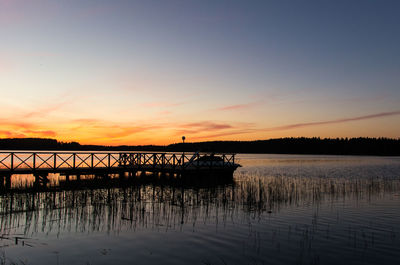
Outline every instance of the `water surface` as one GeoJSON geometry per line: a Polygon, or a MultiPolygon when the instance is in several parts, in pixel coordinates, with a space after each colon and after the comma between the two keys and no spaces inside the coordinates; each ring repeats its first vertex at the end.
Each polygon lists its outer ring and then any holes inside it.
{"type": "Polygon", "coordinates": [[[125,187],[51,192],[5,194],[0,197],[1,260],[7,263],[24,264],[336,264],[399,264],[400,257],[400,157],[318,156],[292,155],[238,155],[239,161],[243,166],[235,172],[233,181],[191,183],[167,182],[142,183],[125,187]]]}

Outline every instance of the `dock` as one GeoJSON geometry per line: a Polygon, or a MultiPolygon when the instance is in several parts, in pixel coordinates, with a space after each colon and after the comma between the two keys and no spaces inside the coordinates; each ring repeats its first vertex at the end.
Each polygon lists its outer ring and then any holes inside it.
{"type": "Polygon", "coordinates": [[[78,180],[85,175],[95,175],[99,180],[110,178],[110,174],[117,175],[121,178],[139,176],[137,175],[145,176],[150,173],[162,176],[183,177],[194,177],[211,176],[215,177],[224,176],[232,177],[234,171],[239,165],[235,163],[235,154],[193,153],[140,152],[30,152],[26,151],[22,152],[3,152],[0,152],[0,187],[6,189],[11,187],[11,177],[29,174],[35,176],[35,184],[43,186],[47,184],[49,174],[59,174],[65,177],[65,181],[68,182],[71,176],[78,180]]]}

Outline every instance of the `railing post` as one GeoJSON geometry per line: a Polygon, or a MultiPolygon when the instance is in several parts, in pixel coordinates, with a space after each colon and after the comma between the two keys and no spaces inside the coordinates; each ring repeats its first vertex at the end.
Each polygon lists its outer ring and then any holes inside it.
{"type": "Polygon", "coordinates": [[[76,169],[76,153],[73,153],[73,169],[76,169]]]}
{"type": "Polygon", "coordinates": [[[94,166],[94,155],[95,154],[91,153],[91,167],[93,170],[94,166]]]}
{"type": "Polygon", "coordinates": [[[54,155],[54,159],[53,163],[54,161],[53,169],[55,170],[57,167],[56,163],[57,157],[57,153],[52,154],[54,155]]]}
{"type": "Polygon", "coordinates": [[[10,166],[12,171],[14,168],[14,164],[13,166],[14,162],[14,154],[12,151],[11,156],[11,165],[10,166]]]}
{"type": "Polygon", "coordinates": [[[153,156],[153,168],[157,167],[156,166],[157,161],[156,156],[158,154],[154,153],[153,156]]]}
{"type": "Polygon", "coordinates": [[[174,157],[172,157],[173,159],[173,165],[172,166],[175,171],[176,159],[176,155],[175,154],[171,155],[174,157]]]}
{"type": "Polygon", "coordinates": [[[111,168],[111,153],[108,153],[108,168],[111,168]]]}
{"type": "Polygon", "coordinates": [[[36,167],[36,153],[33,153],[33,168],[35,171],[36,167]]]}

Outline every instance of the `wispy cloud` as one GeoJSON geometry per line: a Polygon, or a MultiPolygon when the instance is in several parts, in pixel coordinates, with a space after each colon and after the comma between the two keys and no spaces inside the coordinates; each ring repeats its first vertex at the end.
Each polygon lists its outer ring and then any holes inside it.
{"type": "Polygon", "coordinates": [[[206,132],[217,131],[229,129],[232,129],[233,127],[232,125],[225,123],[217,123],[210,121],[201,121],[203,122],[189,123],[177,125],[178,129],[179,128],[176,132],[178,134],[192,134],[190,135],[200,134],[206,132]]]}
{"type": "Polygon", "coordinates": [[[391,112],[386,112],[378,113],[362,116],[352,117],[348,118],[344,118],[332,120],[324,121],[313,122],[303,123],[298,123],[281,126],[261,129],[263,130],[261,131],[277,131],[294,129],[298,128],[315,126],[331,124],[343,123],[348,122],[364,120],[373,119],[391,116],[398,115],[400,115],[400,111],[395,111],[391,112]]]}
{"type": "Polygon", "coordinates": [[[212,140],[215,138],[225,137],[229,136],[245,134],[254,132],[254,130],[250,129],[247,129],[243,130],[239,130],[227,131],[218,133],[201,135],[202,136],[195,136],[190,138],[193,140],[204,140],[204,139],[208,140],[212,140]]]}
{"type": "Polygon", "coordinates": [[[12,138],[22,138],[26,137],[26,135],[18,132],[4,130],[0,130],[0,135],[1,137],[12,138]]]}
{"type": "Polygon", "coordinates": [[[111,144],[143,144],[144,139],[148,139],[146,143],[156,143],[161,141],[167,143],[179,135],[186,135],[189,141],[198,140],[206,140],[225,139],[236,136],[242,138],[250,134],[259,134],[265,132],[292,130],[308,127],[360,121],[400,115],[400,109],[399,111],[383,112],[360,116],[321,121],[296,123],[267,128],[261,128],[252,123],[219,121],[207,120],[194,122],[180,123],[166,120],[158,123],[150,123],[146,121],[131,123],[126,122],[122,123],[100,119],[92,118],[87,118],[71,120],[64,123],[51,125],[42,123],[37,123],[29,119],[23,120],[0,119],[0,137],[59,137],[59,140],[72,139],[85,143],[111,144]]]}
{"type": "Polygon", "coordinates": [[[188,123],[181,125],[181,127],[186,128],[197,128],[207,130],[215,130],[228,129],[233,127],[232,125],[224,123],[217,123],[210,121],[202,121],[204,122],[188,123]]]}
{"type": "Polygon", "coordinates": [[[255,128],[253,124],[238,124],[234,126],[227,124],[222,123],[218,124],[210,122],[194,123],[189,123],[182,126],[184,128],[188,128],[180,131],[179,132],[192,134],[191,140],[211,140],[214,138],[225,138],[229,136],[238,135],[242,135],[254,133],[264,132],[279,131],[295,129],[305,127],[318,126],[322,125],[342,123],[356,121],[381,118],[396,115],[400,115],[400,111],[394,111],[392,112],[384,112],[361,116],[346,118],[324,121],[291,124],[280,126],[268,128],[263,128],[259,129],[255,128]],[[188,129],[193,128],[195,129],[188,129]],[[195,130],[200,129],[202,130],[195,130]]]}
{"type": "Polygon", "coordinates": [[[177,125],[180,129],[176,130],[176,135],[186,135],[189,141],[208,140],[213,140],[216,138],[224,138],[235,135],[245,134],[253,132],[254,124],[250,123],[237,122],[229,123],[223,122],[205,121],[201,121],[203,122],[189,123],[177,125]]]}
{"type": "Polygon", "coordinates": [[[47,115],[52,112],[56,111],[60,109],[64,106],[68,104],[71,101],[64,101],[62,102],[51,104],[49,104],[44,107],[34,110],[22,115],[23,118],[44,117],[43,116],[47,115]]]}
{"type": "Polygon", "coordinates": [[[134,126],[126,124],[121,124],[105,120],[86,118],[88,119],[79,119],[71,120],[71,124],[73,125],[73,130],[77,132],[86,132],[90,131],[92,135],[92,140],[97,140],[102,139],[106,141],[112,141],[116,139],[124,138],[147,132],[153,130],[158,130],[163,128],[163,125],[153,124],[142,124],[138,123],[134,126]]]}
{"type": "MultiPolygon", "coordinates": [[[[175,138],[176,136],[187,135],[191,140],[196,139],[204,139],[208,137],[214,137],[234,135],[242,133],[247,133],[246,129],[249,128],[249,124],[208,121],[204,121],[188,123],[184,123],[166,122],[150,124],[137,122],[134,126],[127,124],[116,123],[104,120],[90,119],[78,119],[71,121],[71,124],[75,125],[74,129],[77,133],[82,132],[87,136],[87,132],[91,132],[91,138],[87,140],[94,142],[104,142],[121,143],[125,140],[134,138],[139,139],[150,138],[148,141],[151,143],[151,137],[162,134],[169,135],[175,138]]],[[[153,143],[160,140],[161,139],[153,139],[153,143]]]]}
{"type": "Polygon", "coordinates": [[[228,105],[223,107],[217,108],[217,110],[222,111],[227,111],[242,110],[249,109],[254,107],[262,103],[261,101],[255,101],[257,102],[253,102],[242,104],[228,105]]]}
{"type": "Polygon", "coordinates": [[[110,130],[104,134],[105,137],[109,139],[122,138],[134,135],[139,133],[143,133],[149,131],[159,129],[162,127],[156,125],[152,126],[146,126],[126,127],[118,126],[120,127],[114,127],[113,130],[110,130]]]}
{"type": "Polygon", "coordinates": [[[41,129],[40,127],[30,123],[22,122],[17,122],[19,121],[13,122],[1,120],[1,126],[2,130],[0,130],[0,136],[5,137],[17,138],[28,137],[56,137],[57,135],[56,131],[51,130],[41,129]]]}
{"type": "Polygon", "coordinates": [[[41,137],[56,137],[57,135],[58,134],[54,131],[50,130],[24,130],[21,132],[27,135],[33,135],[41,137]]]}
{"type": "Polygon", "coordinates": [[[0,119],[0,123],[1,127],[5,128],[5,127],[9,128],[20,129],[30,129],[35,128],[35,125],[29,122],[14,120],[4,119],[0,119]]]}

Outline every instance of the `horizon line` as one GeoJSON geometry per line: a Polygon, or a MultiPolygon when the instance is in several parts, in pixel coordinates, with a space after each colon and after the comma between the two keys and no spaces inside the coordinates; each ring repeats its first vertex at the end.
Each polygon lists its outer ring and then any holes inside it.
{"type": "Polygon", "coordinates": [[[341,140],[364,139],[371,139],[378,140],[382,139],[387,140],[392,140],[399,141],[400,137],[396,138],[386,137],[345,137],[338,137],[334,138],[328,137],[321,138],[316,136],[312,137],[306,137],[302,136],[300,137],[291,137],[271,138],[267,139],[245,140],[213,140],[193,142],[184,142],[186,143],[178,142],[172,143],[161,145],[163,144],[156,144],[134,145],[126,144],[116,145],[94,144],[82,144],[77,141],[64,141],[53,138],[30,137],[18,138],[19,137],[13,138],[0,138],[0,141],[5,140],[29,140],[27,139],[36,140],[47,140],[56,141],[57,143],[68,144],[78,143],[81,146],[91,146],[114,147],[122,147],[124,146],[129,147],[152,146],[166,146],[180,144],[194,144],[199,143],[222,142],[251,142],[268,141],[272,140],[295,139],[307,139],[330,140],[341,140]]]}

